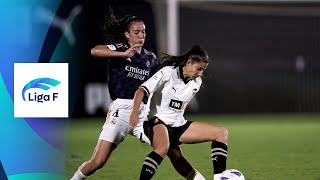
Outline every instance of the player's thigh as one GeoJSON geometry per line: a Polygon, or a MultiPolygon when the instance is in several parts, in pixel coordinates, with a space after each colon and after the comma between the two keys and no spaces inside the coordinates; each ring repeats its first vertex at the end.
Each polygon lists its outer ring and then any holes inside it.
{"type": "Polygon", "coordinates": [[[99,139],[118,145],[122,142],[130,131],[131,130],[129,125],[128,122],[113,119],[113,120],[103,125],[103,128],[100,134],[99,139]]]}
{"type": "Polygon", "coordinates": [[[179,139],[180,142],[183,143],[198,143],[203,142],[212,141],[218,138],[222,132],[226,129],[221,126],[216,125],[205,122],[200,122],[194,121],[194,123],[193,121],[184,133],[183,133],[179,139]]]}
{"type": "MultiPolygon", "coordinates": [[[[169,140],[169,136],[168,131],[165,125],[163,124],[155,124],[157,125],[153,126],[153,133],[151,138],[152,140],[152,145],[154,148],[155,149],[161,149],[162,151],[167,151],[169,148],[170,143],[169,140]]],[[[164,152],[166,153],[168,152],[164,152]]]]}
{"type": "Polygon", "coordinates": [[[118,145],[123,141],[126,136],[131,130],[130,126],[129,125],[128,119],[130,111],[125,105],[113,103],[109,108],[109,111],[104,124],[102,130],[100,134],[99,139],[107,141],[114,144],[118,145]]]}

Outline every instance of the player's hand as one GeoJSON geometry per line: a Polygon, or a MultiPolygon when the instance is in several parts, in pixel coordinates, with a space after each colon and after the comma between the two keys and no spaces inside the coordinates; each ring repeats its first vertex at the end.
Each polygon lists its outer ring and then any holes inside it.
{"type": "Polygon", "coordinates": [[[140,44],[136,44],[134,45],[128,49],[123,53],[125,53],[125,57],[130,58],[139,50],[137,49],[139,49],[143,46],[140,44]]]}
{"type": "Polygon", "coordinates": [[[130,122],[130,127],[133,128],[135,128],[137,125],[139,121],[139,114],[137,113],[132,112],[130,116],[130,120],[129,124],[130,122]]]}

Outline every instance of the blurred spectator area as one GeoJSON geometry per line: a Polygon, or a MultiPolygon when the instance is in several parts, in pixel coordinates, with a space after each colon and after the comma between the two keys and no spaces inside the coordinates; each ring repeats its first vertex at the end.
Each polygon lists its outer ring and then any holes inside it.
{"type": "MultiPolygon", "coordinates": [[[[194,111],[204,113],[263,113],[286,112],[320,112],[320,106],[320,6],[320,2],[306,3],[306,1],[281,3],[273,1],[261,3],[257,2],[228,2],[220,3],[212,1],[182,1],[178,2],[179,36],[179,53],[196,44],[200,44],[206,48],[211,58],[211,62],[207,70],[203,88],[197,98],[199,107],[194,111]]],[[[163,10],[156,9],[158,20],[164,26],[163,10]]],[[[166,5],[159,2],[153,6],[166,9],[166,5]]],[[[162,42],[158,42],[160,50],[165,49],[162,42]]],[[[162,37],[157,39],[166,39],[162,37]]]]}
{"type": "MultiPolygon", "coordinates": [[[[182,0],[177,3],[178,32],[177,37],[177,52],[181,53],[196,44],[203,46],[208,51],[211,61],[205,74],[203,87],[195,99],[189,105],[188,112],[208,114],[215,113],[256,113],[319,112],[320,106],[320,3],[307,1],[288,2],[284,1],[280,3],[275,1],[265,2],[236,2],[192,1],[182,0]]],[[[134,8],[140,9],[138,13],[146,13],[145,17],[149,18],[146,23],[147,27],[153,30],[147,34],[155,44],[147,44],[148,48],[154,51],[160,57],[162,52],[171,52],[168,43],[168,19],[167,15],[168,5],[168,0],[146,1],[138,0],[129,6],[117,7],[122,13],[135,12],[134,8]],[[148,7],[148,11],[141,11],[140,5],[148,7]]],[[[92,74],[97,73],[99,77],[92,75],[86,77],[86,84],[98,83],[102,88],[100,94],[108,93],[106,89],[106,68],[101,68],[101,64],[94,61],[89,66],[95,66],[94,72],[90,70],[92,74]]],[[[83,109],[84,115],[105,115],[108,100],[103,100],[104,107],[96,108],[89,113],[83,109]]],[[[86,98],[96,97],[92,94],[86,98]]],[[[82,103],[87,107],[85,99],[82,103]]],[[[92,25],[95,18],[91,17],[92,25]]],[[[97,42],[89,42],[93,45],[97,42]]],[[[93,6],[98,7],[99,3],[93,6]]],[[[105,95],[100,97],[105,99],[105,95]]]]}

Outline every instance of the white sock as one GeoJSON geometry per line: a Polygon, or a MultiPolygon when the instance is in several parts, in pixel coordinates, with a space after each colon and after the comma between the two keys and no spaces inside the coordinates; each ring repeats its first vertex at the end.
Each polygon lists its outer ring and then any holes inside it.
{"type": "Polygon", "coordinates": [[[87,178],[89,176],[85,176],[81,171],[82,166],[83,167],[85,163],[83,163],[78,169],[70,180],[83,180],[87,178]]]}
{"type": "Polygon", "coordinates": [[[200,172],[199,172],[195,169],[194,169],[187,175],[186,179],[189,180],[205,180],[205,179],[200,172]]]}

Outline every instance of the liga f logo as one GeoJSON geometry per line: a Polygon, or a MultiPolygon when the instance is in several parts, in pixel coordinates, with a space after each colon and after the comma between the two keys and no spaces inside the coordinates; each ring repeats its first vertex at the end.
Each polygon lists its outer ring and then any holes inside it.
{"type": "Polygon", "coordinates": [[[51,117],[64,118],[68,117],[68,63],[15,63],[14,66],[14,117],[51,117]]]}
{"type": "Polygon", "coordinates": [[[57,97],[58,99],[58,93],[52,93],[52,97],[50,94],[38,94],[35,92],[33,97],[29,92],[27,97],[27,99],[25,95],[27,90],[33,88],[38,88],[46,91],[50,89],[52,87],[54,87],[61,83],[60,81],[50,78],[38,78],[33,80],[32,80],[25,85],[22,91],[22,97],[24,101],[34,101],[43,103],[44,101],[48,101],[53,100],[54,102],[57,97]]]}

